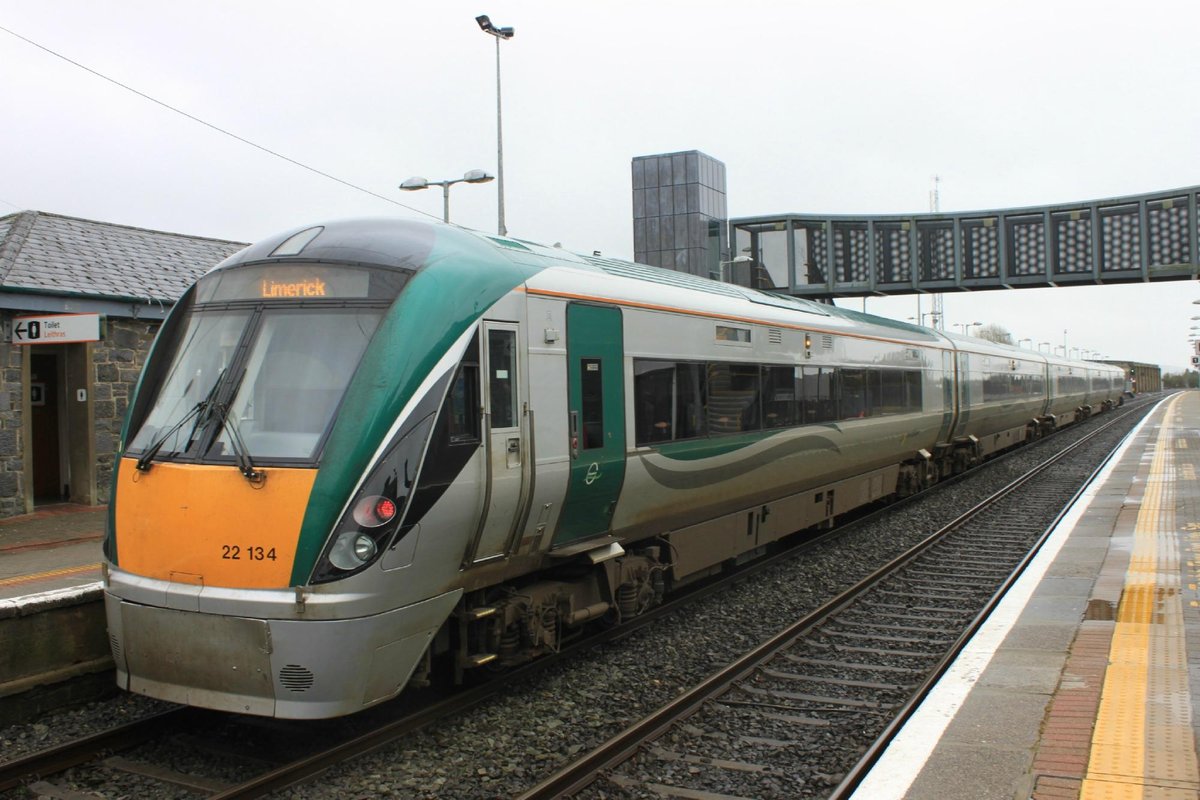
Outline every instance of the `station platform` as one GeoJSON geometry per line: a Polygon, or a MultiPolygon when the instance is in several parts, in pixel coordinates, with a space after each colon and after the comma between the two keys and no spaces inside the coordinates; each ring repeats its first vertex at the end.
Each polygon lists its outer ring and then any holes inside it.
{"type": "Polygon", "coordinates": [[[91,584],[100,580],[101,543],[106,521],[107,507],[62,504],[43,507],[31,514],[0,520],[0,600],[91,584]]]}
{"type": "Polygon", "coordinates": [[[1012,800],[1064,798],[1150,798],[1168,800],[1200,797],[1200,768],[1197,756],[1200,680],[1200,390],[1169,395],[1145,418],[1056,528],[1031,565],[882,756],[854,796],[863,799],[1012,800]]]}

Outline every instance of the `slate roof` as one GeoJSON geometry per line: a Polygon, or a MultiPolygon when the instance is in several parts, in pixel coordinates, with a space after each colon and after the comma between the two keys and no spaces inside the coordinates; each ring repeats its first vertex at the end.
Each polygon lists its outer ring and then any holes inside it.
{"type": "Polygon", "coordinates": [[[192,282],[214,265],[247,245],[240,243],[137,228],[34,211],[25,211],[0,218],[0,290],[15,290],[105,298],[135,299],[174,302],[192,282]]]}

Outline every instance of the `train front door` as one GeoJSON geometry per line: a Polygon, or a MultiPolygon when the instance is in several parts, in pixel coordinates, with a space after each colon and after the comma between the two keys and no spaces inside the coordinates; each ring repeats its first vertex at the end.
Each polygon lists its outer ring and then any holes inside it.
{"type": "Polygon", "coordinates": [[[526,453],[525,418],[519,377],[520,371],[518,338],[519,327],[516,323],[484,322],[483,327],[483,352],[486,455],[485,516],[472,559],[475,563],[504,556],[507,552],[524,504],[528,473],[531,468],[526,453]]]}
{"type": "Polygon", "coordinates": [[[553,545],[558,546],[608,532],[624,477],[625,459],[624,374],[622,319],[620,308],[572,303],[567,310],[567,364],[570,465],[569,484],[553,545]]]}

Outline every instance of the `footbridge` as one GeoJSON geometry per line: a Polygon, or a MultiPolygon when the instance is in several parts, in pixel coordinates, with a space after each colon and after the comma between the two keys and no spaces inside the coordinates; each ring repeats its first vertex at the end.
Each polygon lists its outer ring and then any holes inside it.
{"type": "Polygon", "coordinates": [[[1200,186],[1147,194],[1040,207],[916,215],[844,216],[785,214],[731,219],[732,258],[723,264],[729,281],[758,288],[777,290],[812,299],[843,297],[1195,279],[1198,274],[1197,204],[1200,186]]]}

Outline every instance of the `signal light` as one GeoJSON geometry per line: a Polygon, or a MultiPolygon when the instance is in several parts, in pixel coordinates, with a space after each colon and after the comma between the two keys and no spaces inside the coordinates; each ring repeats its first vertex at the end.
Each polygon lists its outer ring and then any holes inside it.
{"type": "Polygon", "coordinates": [[[366,528],[372,528],[381,526],[392,520],[396,516],[398,509],[396,502],[389,498],[380,496],[370,496],[362,498],[356,505],[353,514],[354,521],[360,526],[366,528]]]}
{"type": "Polygon", "coordinates": [[[387,521],[393,518],[396,513],[396,506],[395,502],[387,498],[381,498],[375,505],[374,511],[377,517],[383,521],[387,521]]]}

